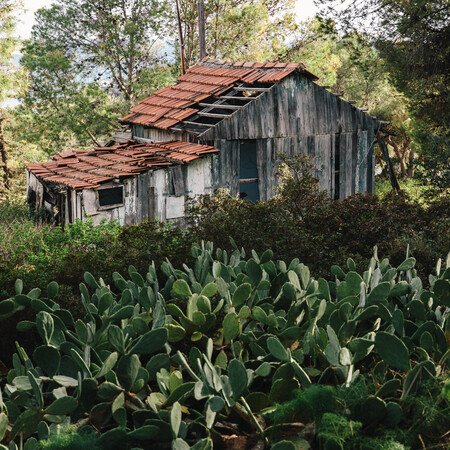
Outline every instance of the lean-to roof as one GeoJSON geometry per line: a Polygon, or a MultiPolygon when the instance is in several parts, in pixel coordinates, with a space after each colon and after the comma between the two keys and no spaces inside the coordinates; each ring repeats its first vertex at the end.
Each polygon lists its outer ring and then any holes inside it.
{"type": "Polygon", "coordinates": [[[188,163],[207,154],[219,152],[214,147],[187,142],[175,141],[156,143],[140,143],[132,141],[123,144],[107,147],[97,148],[93,151],[85,150],[71,150],[62,152],[52,157],[52,160],[42,164],[36,163],[26,164],[27,169],[37,177],[46,182],[64,185],[77,190],[95,188],[106,182],[129,177],[151,170],[178,164],[188,163]]]}

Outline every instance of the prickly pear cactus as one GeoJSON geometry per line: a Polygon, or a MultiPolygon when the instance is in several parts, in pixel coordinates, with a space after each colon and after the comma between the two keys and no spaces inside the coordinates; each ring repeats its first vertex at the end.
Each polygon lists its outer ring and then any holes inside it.
{"type": "Polygon", "coordinates": [[[224,421],[246,430],[246,435],[266,443],[275,441],[262,417],[292,396],[293,392],[326,383],[349,389],[362,374],[377,373],[377,384],[368,395],[352,407],[351,413],[363,423],[395,427],[403,420],[403,401],[430,378],[448,369],[450,257],[445,267],[439,262],[426,290],[414,270],[415,260],[408,256],[398,268],[392,267],[387,259],[379,260],[376,251],[366,271],[360,271],[350,258],[346,268],[331,267],[334,281],[313,278],[308,268],[296,259],[288,263],[274,260],[271,250],[247,258],[244,251],[237,249],[231,254],[204,243],[192,247],[195,265],[176,270],[168,261],[162,265],[159,276],[153,263],[144,276],[131,265],[127,277],[114,273],[114,286],[108,286],[88,273],[80,287],[80,300],[85,311],[78,319],[57,304],[58,284],[50,283],[45,295],[36,289],[24,295],[21,280],[16,281],[16,296],[0,303],[0,319],[24,308],[32,308],[36,320],[20,322],[17,327],[23,331],[35,329],[41,340],[29,356],[19,344],[0,396],[0,441],[3,449],[24,443],[27,449],[37,448],[38,440],[50,439],[61,433],[90,433],[99,448],[145,448],[161,443],[177,448],[212,448],[213,440],[221,445],[219,430],[224,421]]]}

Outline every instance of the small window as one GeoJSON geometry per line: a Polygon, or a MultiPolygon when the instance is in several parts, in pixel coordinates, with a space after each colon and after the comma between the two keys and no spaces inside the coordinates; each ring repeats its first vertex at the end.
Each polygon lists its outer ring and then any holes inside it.
{"type": "Polygon", "coordinates": [[[121,187],[107,188],[98,190],[98,195],[99,207],[117,206],[123,204],[123,186],[119,186],[121,187]]]}

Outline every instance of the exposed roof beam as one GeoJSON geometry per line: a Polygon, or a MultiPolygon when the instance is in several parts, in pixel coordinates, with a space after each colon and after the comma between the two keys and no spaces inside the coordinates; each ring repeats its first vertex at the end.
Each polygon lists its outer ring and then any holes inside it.
{"type": "Polygon", "coordinates": [[[248,91],[261,92],[265,92],[271,90],[271,87],[267,88],[259,87],[251,87],[237,86],[239,87],[234,87],[234,90],[239,91],[248,91]]]}
{"type": "Polygon", "coordinates": [[[238,100],[249,101],[254,99],[257,97],[247,97],[229,96],[217,96],[217,98],[224,99],[234,100],[238,100]]]}
{"type": "Polygon", "coordinates": [[[215,127],[215,124],[210,124],[200,123],[188,121],[182,121],[183,124],[192,125],[200,127],[208,128],[215,127]]]}
{"type": "Polygon", "coordinates": [[[235,109],[233,110],[239,109],[241,109],[245,106],[243,105],[229,105],[217,103],[210,104],[208,103],[199,103],[199,106],[205,107],[213,109],[235,109]]]}
{"type": "Polygon", "coordinates": [[[231,117],[231,114],[220,114],[205,112],[200,111],[199,110],[198,115],[206,117],[217,118],[221,119],[231,117]]]}

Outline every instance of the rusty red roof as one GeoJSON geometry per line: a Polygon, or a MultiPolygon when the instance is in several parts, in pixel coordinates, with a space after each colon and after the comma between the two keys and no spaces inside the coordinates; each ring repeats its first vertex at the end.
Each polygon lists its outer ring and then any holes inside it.
{"type": "Polygon", "coordinates": [[[99,147],[92,151],[86,150],[76,150],[64,151],[52,157],[52,160],[42,164],[36,163],[26,164],[27,169],[37,177],[45,182],[61,184],[76,189],[97,188],[100,184],[117,179],[122,179],[151,170],[178,164],[187,163],[210,153],[215,153],[219,151],[213,147],[189,142],[174,141],[155,143],[142,143],[131,141],[126,143],[108,147],[99,147]]]}
{"type": "Polygon", "coordinates": [[[212,96],[219,97],[234,87],[240,86],[253,87],[277,83],[294,72],[300,73],[312,79],[318,78],[309,72],[302,63],[282,63],[276,62],[264,63],[223,61],[206,58],[197,65],[191,68],[183,75],[178,78],[175,85],[158,90],[151,96],[140,101],[136,106],[132,108],[129,114],[120,120],[123,123],[135,124],[163,129],[167,129],[176,125],[189,117],[194,116],[202,109],[198,103],[212,96]]]}

